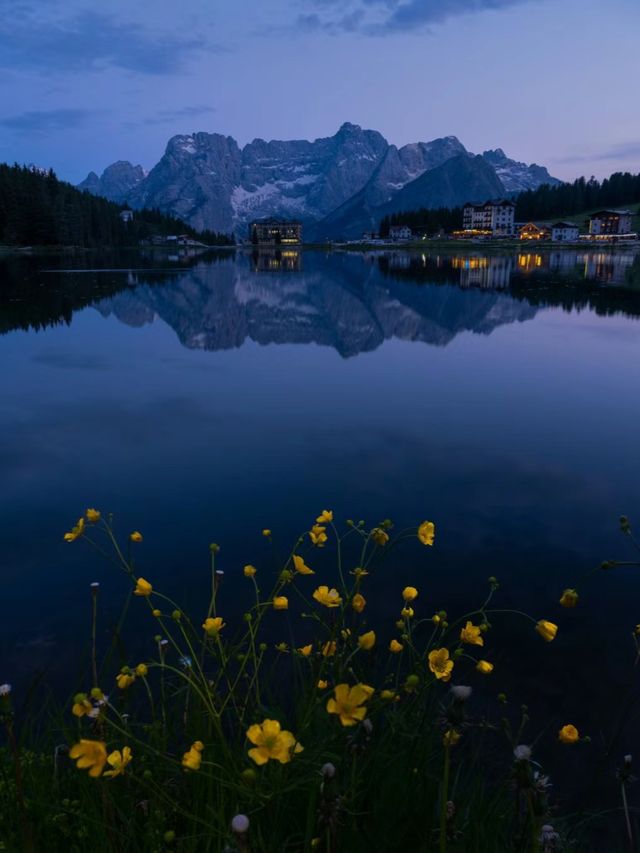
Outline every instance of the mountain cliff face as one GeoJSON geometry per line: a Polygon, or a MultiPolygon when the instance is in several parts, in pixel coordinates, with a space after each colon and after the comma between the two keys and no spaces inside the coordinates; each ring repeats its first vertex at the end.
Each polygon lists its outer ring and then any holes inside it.
{"type": "Polygon", "coordinates": [[[196,228],[235,233],[244,239],[250,220],[267,217],[298,218],[308,225],[321,222],[328,236],[348,233],[354,236],[375,224],[380,209],[391,204],[395,211],[416,207],[452,206],[467,200],[477,200],[555,181],[543,167],[510,161],[499,148],[474,158],[456,137],[450,136],[428,142],[411,143],[400,148],[389,144],[381,134],[346,122],[334,136],[315,140],[271,141],[256,139],[241,149],[232,137],[202,132],[172,137],[160,162],[147,174],[123,160],[107,168],[100,178],[94,171],[78,187],[136,207],[154,207],[182,218],[196,228]],[[450,170],[420,184],[422,178],[450,163],[450,170]]]}
{"type": "Polygon", "coordinates": [[[132,191],[145,177],[145,172],[141,165],[133,166],[129,161],[118,161],[106,168],[100,177],[94,172],[90,172],[86,179],[78,185],[78,189],[88,191],[96,195],[102,196],[112,201],[119,203],[125,202],[132,191]]]}

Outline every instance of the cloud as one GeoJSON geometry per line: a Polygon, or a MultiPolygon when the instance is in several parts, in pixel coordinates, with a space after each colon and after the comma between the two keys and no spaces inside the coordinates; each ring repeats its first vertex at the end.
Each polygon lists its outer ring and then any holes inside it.
{"type": "Polygon", "coordinates": [[[61,131],[67,131],[78,127],[84,124],[93,111],[88,110],[62,108],[43,111],[27,111],[20,114],[0,119],[0,125],[19,134],[30,135],[44,135],[61,131]]]}
{"type": "Polygon", "coordinates": [[[50,74],[55,72],[80,73],[108,67],[154,75],[168,74],[183,69],[191,58],[206,50],[219,50],[219,46],[207,44],[202,36],[183,36],[176,33],[155,32],[140,24],[124,21],[100,12],[78,11],[70,16],[60,18],[44,17],[31,10],[29,14],[16,18],[6,15],[0,16],[0,68],[12,70],[27,70],[50,74]]]}
{"type": "Polygon", "coordinates": [[[196,118],[208,114],[216,112],[215,107],[204,105],[193,105],[174,109],[170,109],[160,110],[153,116],[143,119],[141,123],[147,125],[156,125],[176,122],[185,119],[196,118]]]}
{"type": "Polygon", "coordinates": [[[614,144],[610,147],[604,150],[597,152],[576,151],[576,153],[554,158],[553,162],[560,163],[580,163],[600,161],[619,161],[637,160],[640,172],[640,140],[614,144]]]}
{"type": "Polygon", "coordinates": [[[431,25],[437,25],[453,17],[489,11],[497,11],[530,2],[541,2],[541,0],[347,0],[347,4],[333,0],[306,0],[312,10],[299,16],[298,23],[302,29],[320,31],[333,34],[358,30],[366,35],[377,36],[422,30],[431,25]]]}

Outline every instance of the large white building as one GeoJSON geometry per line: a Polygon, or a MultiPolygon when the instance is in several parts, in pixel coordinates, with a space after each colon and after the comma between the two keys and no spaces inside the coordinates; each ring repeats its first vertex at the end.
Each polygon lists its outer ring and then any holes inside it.
{"type": "Polygon", "coordinates": [[[629,210],[601,210],[591,215],[589,223],[589,234],[594,236],[601,235],[617,235],[628,234],[631,232],[632,214],[629,210]]]}
{"type": "Polygon", "coordinates": [[[482,204],[469,203],[464,206],[463,213],[463,231],[481,231],[488,232],[494,236],[511,236],[514,232],[515,203],[508,200],[501,199],[488,201],[482,204]]]}
{"type": "Polygon", "coordinates": [[[389,229],[389,237],[391,241],[411,240],[413,236],[412,230],[406,225],[392,225],[389,229]]]}
{"type": "Polygon", "coordinates": [[[564,222],[560,221],[553,224],[551,228],[551,236],[552,242],[574,242],[578,240],[579,230],[578,226],[570,222],[564,222]]]}

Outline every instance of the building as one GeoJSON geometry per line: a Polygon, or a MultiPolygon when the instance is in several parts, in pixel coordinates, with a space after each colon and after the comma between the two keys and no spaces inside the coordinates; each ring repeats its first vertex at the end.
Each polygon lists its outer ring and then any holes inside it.
{"type": "Polygon", "coordinates": [[[573,242],[578,240],[579,230],[578,226],[573,223],[560,221],[552,224],[551,229],[551,238],[552,242],[573,242]]]}
{"type": "Polygon", "coordinates": [[[631,232],[632,213],[627,210],[602,210],[592,214],[589,219],[589,234],[594,236],[603,235],[618,235],[627,234],[631,232]]]}
{"type": "Polygon", "coordinates": [[[289,221],[274,219],[270,218],[251,222],[249,226],[249,238],[251,243],[255,245],[266,245],[270,246],[287,245],[294,245],[302,243],[302,226],[300,222],[293,220],[289,221]]]}
{"type": "Polygon", "coordinates": [[[413,236],[412,230],[406,225],[392,225],[389,229],[389,239],[392,241],[411,240],[413,236]]]}
{"type": "Polygon", "coordinates": [[[506,237],[514,234],[515,203],[508,200],[500,199],[498,200],[490,200],[482,204],[467,203],[463,209],[463,232],[487,232],[496,237],[506,237]]]}
{"type": "Polygon", "coordinates": [[[520,240],[528,241],[535,240],[533,241],[548,240],[551,235],[551,231],[547,225],[530,222],[521,226],[518,230],[518,236],[520,240]]]}

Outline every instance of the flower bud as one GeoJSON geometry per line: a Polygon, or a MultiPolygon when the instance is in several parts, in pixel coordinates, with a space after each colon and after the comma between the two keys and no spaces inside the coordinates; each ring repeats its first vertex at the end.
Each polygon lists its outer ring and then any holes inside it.
{"type": "Polygon", "coordinates": [[[175,831],[170,830],[166,832],[165,832],[163,837],[166,844],[171,844],[175,841],[176,835],[175,831]]]}
{"type": "Polygon", "coordinates": [[[220,547],[219,545],[215,543],[211,543],[209,547],[210,553],[214,554],[218,553],[220,551],[220,547]]]}

